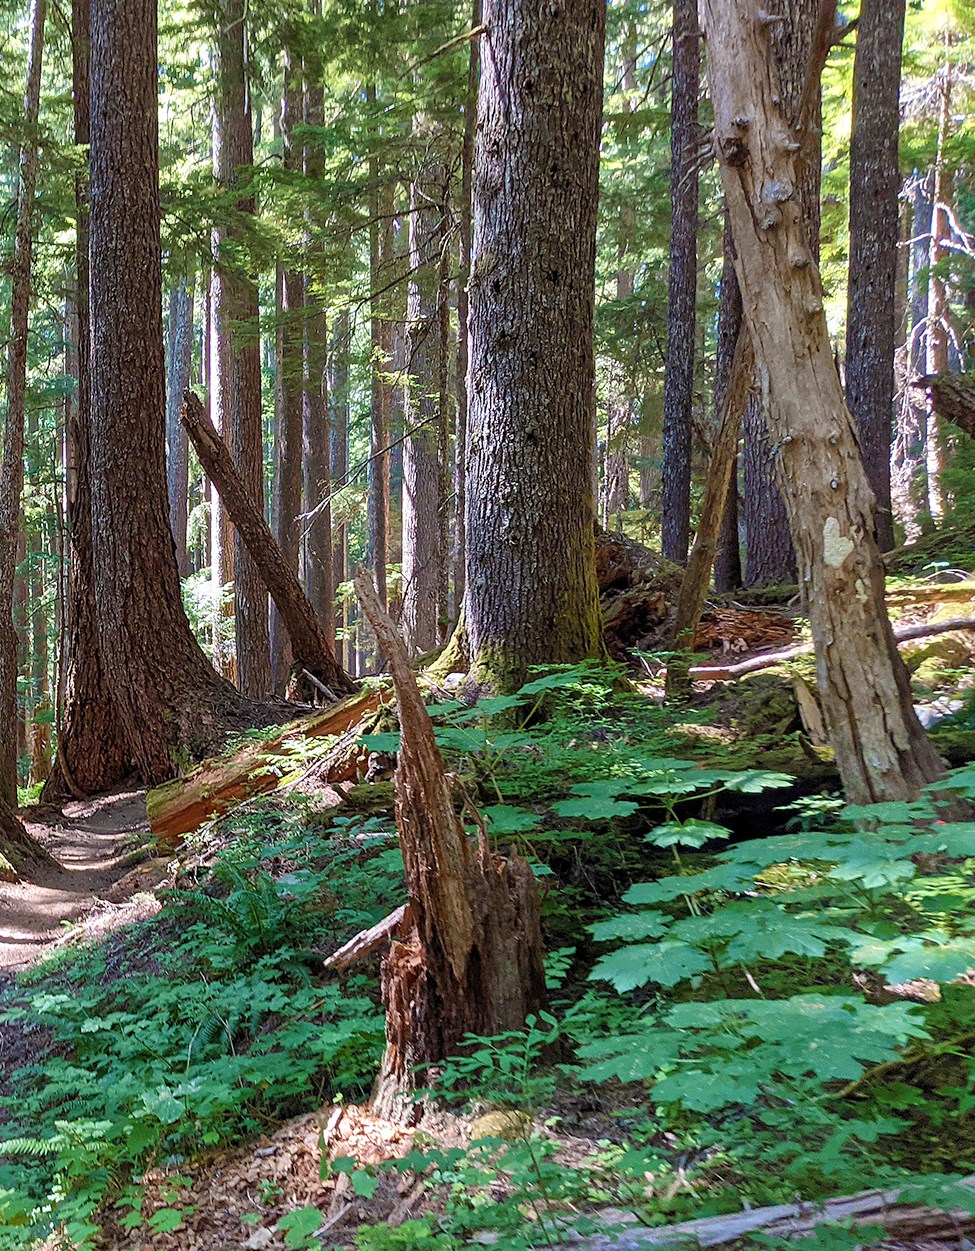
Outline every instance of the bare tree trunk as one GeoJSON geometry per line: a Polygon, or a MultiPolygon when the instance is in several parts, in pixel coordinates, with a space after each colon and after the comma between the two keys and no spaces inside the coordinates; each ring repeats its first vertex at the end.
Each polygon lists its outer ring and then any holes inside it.
{"type": "Polygon", "coordinates": [[[216,485],[280,615],[289,636],[294,662],[293,673],[298,689],[314,698],[316,693],[330,699],[350,692],[356,688],[337,662],[323,625],[298,580],[290,561],[286,560],[263,516],[257,509],[233,464],[228,450],[208,418],[204,407],[195,395],[187,393],[181,417],[208,477],[216,485]]]}
{"type": "MultiPolygon", "coordinates": [[[[734,244],[730,226],[726,219],[725,226],[715,368],[714,401],[716,416],[723,410],[731,381],[736,350],[743,323],[740,289],[734,270],[734,244]]],[[[727,592],[742,586],[741,550],[739,532],[738,468],[738,447],[740,439],[740,418],[739,429],[735,442],[731,475],[714,558],[714,583],[716,591],[727,592]]],[[[716,428],[722,428],[719,420],[716,428]]]]}
{"type": "Polygon", "coordinates": [[[666,558],[682,563],[687,559],[690,523],[691,441],[696,331],[698,177],[696,145],[699,139],[697,112],[700,72],[700,49],[695,0],[674,0],[671,148],[671,228],[667,326],[667,351],[664,387],[662,551],[666,558]]]}
{"type": "Polygon", "coordinates": [[[545,993],[538,894],[531,868],[521,857],[492,854],[483,826],[476,844],[456,813],[454,788],[445,771],[430,721],[405,649],[367,574],[358,574],[355,588],[390,667],[397,693],[401,739],[396,775],[396,817],[408,891],[408,907],[381,969],[386,1013],[386,1050],[373,1101],[380,1113],[406,1119],[420,1111],[410,1098],[417,1070],[455,1054],[467,1033],[482,1036],[523,1028],[527,1015],[544,1007],[545,993]]]}
{"type": "Polygon", "coordinates": [[[894,382],[899,174],[898,151],[901,54],[905,17],[905,0],[865,0],[861,5],[857,33],[850,160],[850,226],[848,304],[845,372],[847,401],[856,422],[865,468],[877,501],[878,542],[884,552],[894,546],[890,467],[894,382]]]}
{"type": "MultiPolygon", "coordinates": [[[[327,402],[329,407],[330,465],[330,479],[333,489],[339,489],[345,482],[348,472],[349,382],[349,356],[351,329],[347,311],[343,310],[337,316],[333,325],[329,358],[329,378],[327,390],[327,402]]],[[[333,575],[336,588],[348,579],[348,526],[345,516],[333,517],[333,575]]],[[[348,605],[336,599],[334,608],[336,632],[346,630],[348,626],[348,605]]],[[[341,664],[346,645],[340,637],[336,644],[336,655],[341,664]]]]}
{"type": "Polygon", "coordinates": [[[10,880],[10,869],[18,877],[22,874],[27,875],[37,868],[48,869],[60,867],[55,859],[34,839],[28,834],[10,806],[0,798],[0,881],[10,880]]]}
{"type": "Polygon", "coordinates": [[[173,534],[180,577],[186,577],[189,572],[187,545],[188,498],[188,443],[186,433],[179,422],[179,408],[182,395],[189,384],[193,341],[193,280],[184,278],[170,291],[168,337],[167,399],[167,474],[171,529],[173,534]]]}
{"type": "MultiPolygon", "coordinates": [[[[440,254],[445,235],[445,167],[431,155],[421,166],[411,186],[409,277],[407,315],[406,436],[403,446],[403,632],[408,651],[415,656],[432,650],[438,645],[441,578],[446,565],[442,521],[446,504],[444,492],[446,430],[441,419],[440,369],[440,254]]],[[[433,140],[421,118],[417,122],[422,144],[428,147],[433,140]]]]}
{"type": "MultiPolygon", "coordinates": [[[[943,373],[949,368],[946,316],[947,308],[944,279],[938,268],[945,255],[944,242],[950,238],[946,205],[950,179],[945,168],[945,146],[948,134],[952,89],[950,64],[946,62],[939,79],[940,110],[937,152],[933,180],[929,273],[926,373],[931,376],[943,373]]],[[[943,485],[944,453],[936,412],[929,407],[926,436],[926,458],[928,489],[928,509],[935,522],[942,520],[945,510],[945,494],[943,485]]]]}
{"type": "MultiPolygon", "coordinates": [[[[379,135],[373,137],[373,152],[370,158],[370,269],[372,364],[371,375],[371,410],[369,524],[367,563],[373,570],[378,595],[383,607],[387,605],[386,569],[389,559],[390,439],[391,427],[391,391],[387,376],[391,367],[392,347],[390,323],[384,315],[385,295],[384,288],[389,279],[393,251],[392,186],[383,182],[377,150],[379,135]]],[[[367,100],[374,109],[376,104],[375,82],[367,87],[367,100]]]]}
{"type": "Polygon", "coordinates": [[[885,606],[882,558],[874,536],[872,495],[859,457],[853,426],[839,383],[826,324],[820,278],[807,237],[797,183],[794,132],[782,108],[767,24],[757,21],[751,0],[701,0],[700,10],[708,47],[708,66],[722,179],[737,249],[736,267],[767,406],[770,433],[778,448],[776,464],[788,511],[816,650],[818,683],[839,768],[849,799],[855,803],[914,798],[926,784],[944,776],[944,765],[915,717],[906,668],[897,653],[885,606]]]}
{"type": "Polygon", "coordinates": [[[38,155],[36,132],[39,111],[41,68],[47,0],[31,0],[30,43],[24,101],[24,113],[27,137],[20,151],[16,223],[13,256],[10,264],[11,286],[11,308],[7,356],[7,400],[0,479],[0,799],[15,808],[17,800],[17,634],[13,617],[13,599],[24,470],[24,432],[29,313],[30,307],[34,200],[38,155]]]}
{"type": "MultiPolygon", "coordinates": [[[[214,231],[213,333],[216,340],[214,386],[211,408],[216,414],[215,425],[229,445],[236,467],[257,509],[264,509],[264,471],[258,287],[253,275],[245,270],[247,219],[257,215],[255,192],[247,185],[253,163],[253,132],[247,66],[247,18],[244,0],[218,0],[216,42],[216,93],[213,122],[214,176],[222,188],[236,190],[235,219],[224,231],[214,231]]],[[[232,565],[221,545],[217,562],[221,586],[232,577],[234,584],[236,679],[241,692],[252,698],[265,698],[271,690],[268,600],[264,585],[241,539],[232,535],[232,565]]],[[[228,530],[220,508],[216,532],[226,544],[228,530]]],[[[177,398],[177,413],[186,388],[185,383],[177,398]]]]}

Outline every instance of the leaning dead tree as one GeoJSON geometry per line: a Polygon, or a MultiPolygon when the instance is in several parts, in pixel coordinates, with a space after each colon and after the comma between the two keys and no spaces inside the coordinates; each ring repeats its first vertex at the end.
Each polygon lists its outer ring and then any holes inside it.
{"type": "Polygon", "coordinates": [[[931,402],[931,407],[937,416],[952,423],[969,436],[975,438],[975,377],[953,371],[920,377],[913,386],[926,390],[931,402]]]}
{"type": "Polygon", "coordinates": [[[803,228],[796,166],[803,145],[783,113],[770,37],[772,19],[752,0],[700,0],[700,15],[708,50],[708,72],[715,117],[715,142],[737,252],[736,265],[775,457],[775,468],[787,510],[816,651],[818,685],[847,796],[855,803],[916,797],[923,787],[944,775],[944,766],[914,713],[907,669],[898,655],[884,601],[884,564],[874,536],[874,499],[860,459],[853,424],[841,390],[825,318],[821,280],[803,228]]]}
{"type": "Polygon", "coordinates": [[[280,614],[291,641],[293,654],[292,685],[300,691],[310,685],[317,694],[331,700],[355,691],[355,683],[339,664],[313,607],[283,555],[262,513],[254,503],[233,462],[229,451],[210,420],[199,398],[187,391],[180,415],[206,474],[216,488],[240,538],[249,552],[266,587],[280,614]]]}
{"type": "Polygon", "coordinates": [[[386,1009],[386,1050],[373,1101],[382,1115],[406,1119],[415,1108],[410,1099],[416,1069],[438,1063],[457,1052],[466,1034],[491,1035],[522,1027],[528,1014],[539,1009],[546,1001],[538,896],[531,868],[523,858],[493,853],[480,817],[466,805],[480,833],[475,840],[467,833],[457,808],[466,802],[446,770],[404,644],[380,602],[370,577],[362,570],[355,578],[356,593],[390,667],[399,706],[401,742],[396,773],[396,818],[406,877],[408,905],[382,967],[383,998],[386,1009]]]}

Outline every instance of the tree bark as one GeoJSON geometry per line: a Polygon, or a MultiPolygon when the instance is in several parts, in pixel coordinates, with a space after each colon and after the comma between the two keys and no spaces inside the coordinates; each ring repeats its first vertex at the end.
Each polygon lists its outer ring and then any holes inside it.
{"type": "Polygon", "coordinates": [[[152,0],[94,0],[91,15],[91,214],[90,218],[92,439],[91,459],[94,592],[98,631],[112,704],[142,779],[153,783],[173,774],[171,751],[199,751],[225,715],[243,711],[232,688],[217,677],[201,652],[184,613],[168,513],[165,456],[165,412],[158,176],[156,7],[152,0]]]}
{"type": "MultiPolygon", "coordinates": [[[[246,220],[257,215],[256,198],[248,183],[253,174],[253,135],[246,49],[247,21],[244,0],[218,0],[216,40],[216,90],[213,121],[213,173],[222,190],[236,193],[234,219],[225,230],[214,232],[213,330],[220,342],[214,351],[215,425],[231,448],[234,464],[258,510],[264,508],[264,471],[258,285],[246,266],[246,220]]],[[[233,535],[233,554],[236,678],[240,690],[250,698],[266,698],[271,690],[268,600],[264,585],[242,540],[233,535]]],[[[186,383],[176,397],[179,411],[186,383]]]]}
{"type": "Polygon", "coordinates": [[[0,881],[9,879],[9,870],[5,871],[4,860],[17,875],[29,873],[33,870],[59,868],[58,862],[34,839],[29,835],[11,807],[0,798],[0,881]]]}
{"type": "MultiPolygon", "coordinates": [[[[445,233],[445,167],[433,155],[426,156],[411,185],[409,279],[407,297],[406,435],[403,445],[403,593],[402,626],[407,649],[413,656],[434,650],[440,638],[440,594],[442,574],[446,564],[442,522],[447,503],[444,490],[446,467],[446,427],[441,419],[440,356],[441,291],[439,279],[439,261],[445,233]]],[[[433,140],[421,117],[417,128],[421,145],[427,149],[433,140]]]]}
{"type": "MultiPolygon", "coordinates": [[[[726,216],[725,224],[715,367],[714,402],[716,415],[720,416],[726,405],[743,318],[740,291],[734,269],[734,246],[732,232],[726,216]]],[[[714,561],[714,585],[717,592],[728,592],[742,586],[741,549],[739,531],[738,446],[740,439],[740,421],[730,481],[721,521],[714,561]]],[[[721,428],[720,418],[716,427],[721,428]]]]}
{"type": "Polygon", "coordinates": [[[666,368],[664,383],[662,551],[665,557],[682,564],[687,558],[690,527],[691,442],[696,334],[696,312],[698,181],[696,144],[699,138],[697,117],[700,74],[700,47],[695,0],[674,0],[671,147],[671,229],[668,295],[666,368]]]}
{"type": "MultiPolygon", "coordinates": [[[[389,556],[390,453],[392,397],[387,375],[391,367],[392,351],[391,326],[385,315],[385,286],[389,280],[393,251],[393,228],[392,224],[393,186],[384,181],[386,171],[381,171],[378,153],[379,124],[377,111],[374,120],[378,132],[372,137],[373,150],[370,156],[370,303],[372,359],[371,376],[371,422],[369,478],[369,532],[366,561],[373,571],[377,592],[383,607],[387,605],[387,567],[389,556]]],[[[377,102],[375,82],[367,86],[367,101],[375,111],[377,102]]]]}
{"type": "Polygon", "coordinates": [[[470,400],[468,456],[466,628],[475,670],[501,688],[518,687],[530,665],[604,656],[594,563],[593,439],[595,430],[593,339],[595,235],[605,7],[599,0],[572,0],[556,9],[533,0],[517,9],[509,0],[490,0],[484,22],[491,31],[490,60],[481,76],[474,178],[474,251],[470,287],[470,400]]]}
{"type": "Polygon", "coordinates": [[[15,807],[17,800],[17,704],[18,642],[14,619],[14,592],[24,470],[24,431],[33,236],[34,197],[38,158],[36,130],[38,121],[46,0],[31,0],[30,41],[24,102],[25,138],[20,150],[16,221],[13,254],[10,265],[11,285],[11,308],[7,349],[7,399],[0,473],[0,799],[15,807]]]}
{"type": "MultiPolygon", "coordinates": [[[[329,410],[330,466],[330,482],[336,492],[345,484],[348,472],[349,400],[349,354],[351,330],[348,312],[342,309],[334,320],[329,354],[327,400],[329,410]]],[[[348,524],[344,509],[340,515],[332,517],[333,552],[332,559],[334,584],[336,588],[348,579],[348,524]]],[[[334,605],[336,636],[336,655],[341,663],[347,644],[342,635],[348,626],[348,605],[336,596],[334,605]]],[[[353,668],[349,660],[349,670],[353,668]]]]}
{"type": "Polygon", "coordinates": [[[975,379],[963,374],[949,372],[934,376],[921,376],[914,385],[926,389],[929,400],[929,408],[937,417],[951,422],[970,437],[975,438],[975,379]]]}
{"type": "Polygon", "coordinates": [[[916,797],[923,786],[944,776],[944,765],[914,715],[907,670],[898,656],[884,602],[883,561],[874,537],[872,496],[858,453],[852,422],[842,395],[826,326],[820,277],[805,232],[797,182],[794,131],[782,109],[767,25],[757,18],[752,0],[701,0],[721,174],[737,249],[736,267],[766,407],[816,649],[818,683],[846,794],[853,803],[916,797]]]}
{"type": "Polygon", "coordinates": [[[877,537],[882,550],[890,550],[894,542],[891,502],[890,462],[894,385],[899,174],[898,151],[901,56],[905,17],[905,0],[862,0],[857,28],[850,163],[850,223],[848,301],[845,373],[847,403],[856,422],[865,469],[877,502],[877,537]]]}
{"type": "Polygon", "coordinates": [[[170,291],[168,337],[167,402],[167,473],[170,519],[180,577],[186,577],[189,572],[187,545],[188,498],[188,443],[186,434],[179,421],[179,408],[182,396],[189,384],[193,341],[193,280],[184,278],[170,291]]]}
{"type": "Polygon", "coordinates": [[[419,1108],[410,1098],[417,1069],[441,1061],[457,1052],[467,1034],[482,1036],[523,1028],[527,1015],[545,1006],[545,991],[538,893],[532,870],[521,857],[493,854],[478,814],[471,813],[481,832],[475,844],[455,811],[455,787],[447,775],[408,655],[367,574],[356,576],[356,591],[390,667],[397,694],[401,739],[396,774],[396,818],[408,892],[407,910],[382,966],[383,997],[386,1010],[386,1050],[373,1101],[380,1114],[414,1118],[419,1108]]]}
{"type": "Polygon", "coordinates": [[[189,391],[180,415],[205,471],[220,493],[236,528],[276,607],[290,639],[294,669],[300,687],[303,670],[327,688],[327,692],[312,690],[331,698],[351,692],[356,686],[338,664],[324,629],[291,564],[284,556],[262,514],[256,507],[234,466],[226,446],[211,423],[201,402],[189,391]]]}
{"type": "MultiPolygon", "coordinates": [[[[945,166],[945,147],[948,136],[952,89],[951,68],[947,61],[939,76],[939,124],[937,152],[933,175],[931,233],[928,261],[929,279],[927,331],[926,340],[926,372],[930,375],[942,374],[949,368],[948,351],[948,335],[946,321],[947,305],[944,278],[939,268],[945,256],[944,241],[949,238],[946,195],[950,181],[945,166]]],[[[944,454],[936,412],[929,408],[926,435],[926,458],[929,512],[936,523],[943,518],[946,503],[942,477],[944,465],[944,454]]]]}

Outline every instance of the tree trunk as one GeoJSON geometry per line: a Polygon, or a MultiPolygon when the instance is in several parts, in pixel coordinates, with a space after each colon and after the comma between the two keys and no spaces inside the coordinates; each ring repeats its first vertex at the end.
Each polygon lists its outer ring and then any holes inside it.
{"type": "Polygon", "coordinates": [[[0,798],[0,881],[15,879],[22,873],[28,875],[32,870],[59,868],[58,862],[34,839],[28,834],[10,806],[0,798]]]}
{"type": "MultiPolygon", "coordinates": [[[[77,368],[77,389],[66,432],[68,470],[66,504],[71,546],[66,677],[66,708],[60,729],[54,770],[44,789],[45,799],[103,791],[121,781],[132,770],[133,757],[112,701],[96,620],[96,591],[92,521],[92,448],[89,288],[89,211],[88,176],[86,168],[76,175],[76,289],[72,352],[77,368]]],[[[90,0],[72,0],[72,38],[74,138],[77,147],[86,148],[89,142],[90,0]]]]}
{"type": "MultiPolygon", "coordinates": [[[[741,295],[734,269],[734,246],[732,233],[726,216],[725,224],[715,367],[714,400],[717,430],[721,428],[720,415],[725,407],[732,377],[737,345],[743,323],[741,295]]],[[[740,418],[739,429],[735,444],[732,470],[714,558],[714,585],[717,592],[728,592],[742,586],[742,572],[739,530],[738,467],[738,446],[740,439],[740,418]]]]}
{"type": "Polygon", "coordinates": [[[865,469],[877,502],[877,534],[882,551],[890,550],[894,542],[891,502],[890,463],[894,385],[899,172],[898,151],[901,54],[905,17],[905,0],[862,0],[857,30],[850,165],[850,224],[848,301],[845,372],[847,401],[857,426],[865,469]]]}
{"type": "MultiPolygon", "coordinates": [[[[216,90],[213,123],[213,173],[221,189],[238,191],[233,223],[224,230],[213,232],[215,270],[213,328],[221,342],[214,353],[215,425],[231,449],[234,463],[256,508],[264,510],[264,471],[258,287],[253,275],[245,270],[247,219],[256,216],[256,198],[248,184],[253,164],[253,136],[246,52],[247,21],[244,0],[219,0],[217,9],[216,52],[216,90]]],[[[236,678],[240,690],[250,698],[265,698],[271,691],[268,597],[259,573],[240,538],[233,535],[233,554],[236,678]]],[[[177,411],[186,388],[185,383],[177,398],[177,411]]]]}
{"type": "Polygon", "coordinates": [[[373,108],[377,133],[372,137],[373,149],[370,159],[370,285],[372,362],[371,367],[371,424],[369,478],[369,533],[366,563],[372,568],[379,597],[383,607],[387,605],[387,566],[389,559],[389,528],[391,393],[387,375],[391,367],[392,342],[390,325],[384,314],[386,285],[389,280],[393,250],[392,185],[383,183],[378,154],[379,128],[375,82],[367,86],[367,101],[373,108]]]}
{"type": "Polygon", "coordinates": [[[416,1117],[418,1107],[410,1098],[417,1069],[455,1055],[467,1034],[486,1036],[523,1028],[527,1014],[540,1010],[546,1003],[537,887],[530,867],[521,857],[492,854],[483,824],[475,813],[471,813],[481,832],[475,844],[455,811],[455,786],[448,778],[407,653],[368,576],[359,573],[355,588],[392,673],[398,700],[401,740],[396,773],[396,818],[408,892],[408,909],[382,965],[383,997],[386,1010],[386,1050],[373,1101],[382,1116],[416,1117]]]}
{"type": "Polygon", "coordinates": [[[167,472],[170,518],[180,577],[186,577],[189,572],[187,545],[188,498],[188,443],[186,434],[179,421],[179,409],[182,396],[189,384],[193,341],[193,280],[184,278],[171,290],[169,305],[167,390],[167,472]]]}
{"type": "MultiPolygon", "coordinates": [[[[415,656],[432,650],[438,645],[441,576],[446,564],[441,521],[447,504],[444,491],[446,430],[442,421],[439,383],[440,337],[440,305],[439,260],[445,232],[445,167],[432,156],[425,158],[411,186],[409,278],[407,304],[406,436],[403,446],[403,635],[409,653],[415,656]]],[[[423,133],[425,122],[417,120],[421,147],[428,148],[434,136],[423,133]]]]}
{"type": "Polygon", "coordinates": [[[20,151],[16,222],[13,255],[10,264],[11,286],[11,308],[7,349],[7,399],[0,473],[0,799],[15,807],[17,800],[17,707],[18,647],[13,615],[13,604],[24,470],[24,430],[33,235],[34,197],[38,156],[36,132],[40,95],[41,68],[47,0],[31,0],[30,42],[24,103],[24,113],[27,136],[20,151]]]}
{"type": "Polygon", "coordinates": [[[709,74],[722,179],[737,249],[736,268],[777,454],[777,468],[787,508],[816,649],[818,683],[847,797],[855,804],[916,797],[924,785],[943,776],[945,768],[914,714],[907,670],[898,656],[885,606],[882,558],[874,538],[873,503],[834,363],[824,312],[821,282],[805,231],[797,181],[794,133],[781,107],[767,24],[757,20],[751,0],[701,0],[700,10],[708,46],[709,74]]]}
{"type": "Polygon", "coordinates": [[[682,564],[687,558],[690,524],[691,440],[696,332],[697,223],[698,211],[698,158],[696,147],[699,137],[697,114],[700,73],[700,49],[695,0],[674,0],[671,148],[671,228],[668,296],[666,369],[664,383],[662,551],[665,557],[682,564]]]}
{"type": "Polygon", "coordinates": [[[337,662],[323,627],[309,599],[302,589],[290,561],[286,560],[263,516],[257,509],[233,464],[228,450],[210,421],[202,404],[193,393],[187,393],[181,416],[204,470],[221,494],[229,513],[280,615],[289,637],[299,689],[303,670],[312,676],[313,696],[316,692],[332,699],[355,689],[354,684],[337,662]],[[326,687],[326,691],[314,686],[314,680],[326,687]]]}
{"type": "Polygon", "coordinates": [[[470,402],[468,452],[466,625],[473,664],[482,677],[505,689],[521,685],[528,666],[604,656],[594,562],[593,444],[595,423],[593,375],[594,265],[605,7],[599,0],[572,0],[557,9],[535,0],[516,10],[507,0],[490,0],[484,19],[491,32],[492,71],[481,76],[474,178],[474,251],[470,287],[470,402]]]}
{"type": "MultiPolygon", "coordinates": [[[[948,335],[946,322],[947,306],[944,278],[939,269],[945,254],[944,242],[950,238],[947,211],[947,192],[950,182],[945,167],[945,145],[948,138],[952,89],[950,64],[945,64],[939,78],[939,95],[940,109],[937,153],[933,178],[931,232],[928,262],[929,274],[928,314],[926,348],[926,371],[928,375],[942,374],[948,370],[948,335]]],[[[936,413],[929,408],[926,435],[926,457],[928,492],[928,509],[934,521],[939,522],[943,517],[945,509],[945,494],[942,481],[944,454],[936,413]]]]}
{"type": "Polygon", "coordinates": [[[927,388],[930,410],[940,419],[950,421],[971,438],[975,438],[975,379],[963,374],[949,372],[938,376],[924,376],[917,380],[917,386],[927,388]]]}
{"type": "Polygon", "coordinates": [[[157,782],[173,774],[171,750],[200,750],[215,728],[217,718],[240,709],[233,689],[216,676],[200,650],[184,613],[168,513],[165,456],[165,397],[161,307],[161,263],[158,177],[156,7],[152,0],[93,0],[91,28],[91,214],[90,218],[92,439],[91,460],[94,591],[98,632],[105,663],[104,674],[118,719],[143,780],[157,782]]]}
{"type": "MultiPolygon", "coordinates": [[[[348,475],[349,393],[349,356],[351,328],[347,310],[341,310],[333,323],[329,360],[329,375],[327,391],[327,401],[329,409],[330,467],[329,478],[333,490],[340,490],[348,475]]],[[[336,588],[348,579],[348,523],[343,508],[342,515],[332,520],[333,548],[332,560],[334,583],[336,588]]],[[[341,664],[347,644],[340,635],[348,626],[348,605],[336,597],[334,606],[336,635],[336,655],[341,664]]],[[[347,665],[351,671],[353,667],[350,660],[347,665]]]]}
{"type": "MultiPolygon", "coordinates": [[[[283,268],[279,359],[276,363],[281,391],[281,410],[276,449],[274,518],[276,538],[284,559],[297,578],[299,563],[302,478],[304,338],[303,329],[304,284],[301,272],[291,262],[283,268]]],[[[286,47],[281,122],[284,141],[284,169],[298,174],[302,171],[302,149],[295,128],[301,125],[301,62],[296,53],[286,47]]],[[[287,634],[279,612],[271,607],[271,652],[274,689],[283,691],[294,658],[288,652],[287,634]]]]}

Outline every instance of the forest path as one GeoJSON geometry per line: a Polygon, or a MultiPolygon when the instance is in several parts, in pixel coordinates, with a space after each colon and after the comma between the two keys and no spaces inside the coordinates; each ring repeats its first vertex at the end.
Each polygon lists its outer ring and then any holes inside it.
{"type": "Polygon", "coordinates": [[[149,839],[144,791],[127,791],[65,804],[62,815],[51,810],[51,820],[36,819],[47,815],[47,810],[29,810],[21,816],[29,832],[41,841],[60,863],[61,868],[37,871],[32,880],[14,884],[0,882],[0,973],[28,965],[61,934],[64,922],[77,920],[134,865],[134,853],[149,839]]]}

